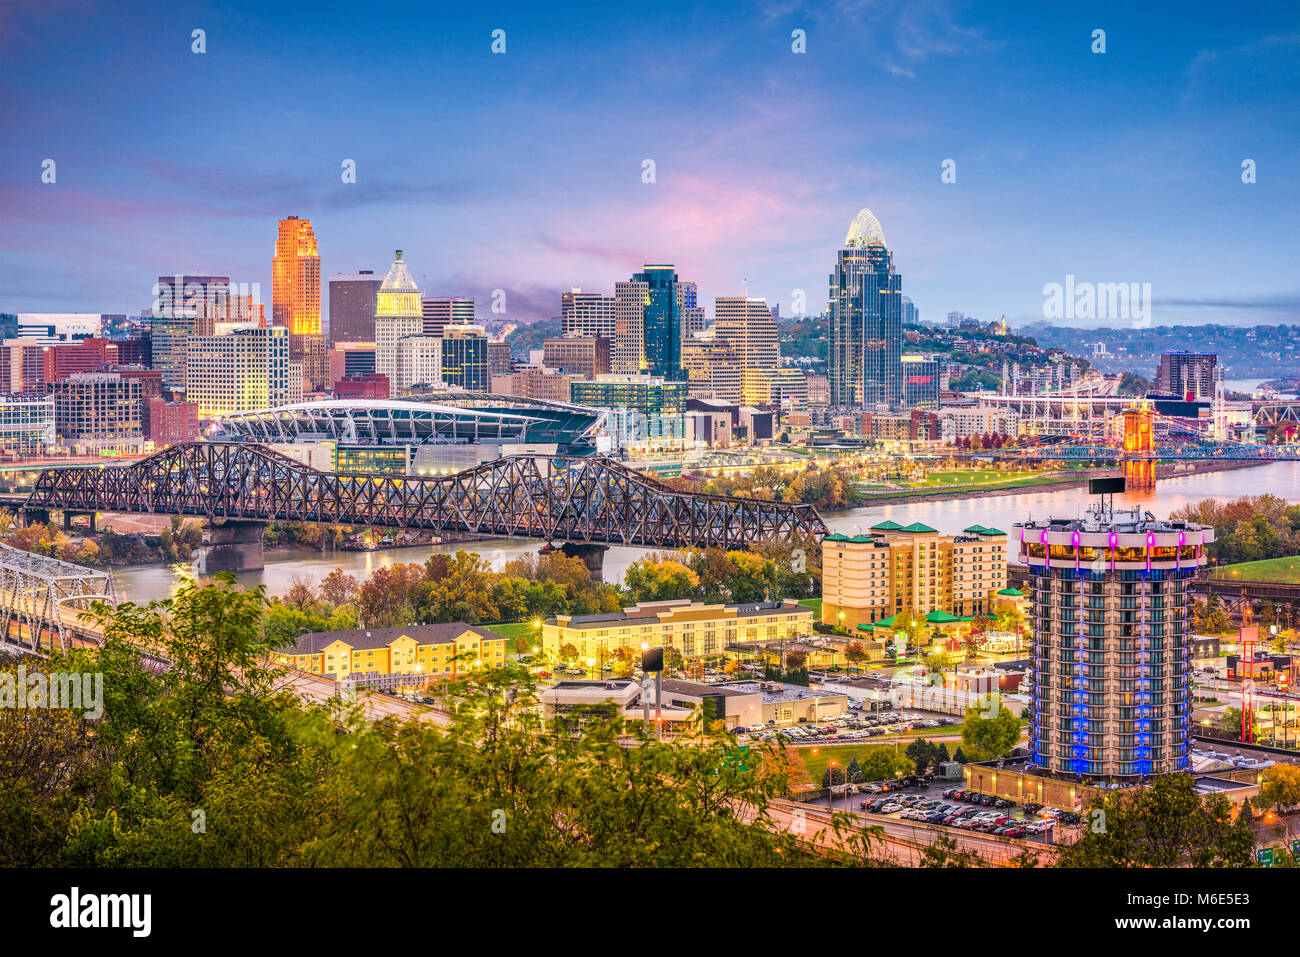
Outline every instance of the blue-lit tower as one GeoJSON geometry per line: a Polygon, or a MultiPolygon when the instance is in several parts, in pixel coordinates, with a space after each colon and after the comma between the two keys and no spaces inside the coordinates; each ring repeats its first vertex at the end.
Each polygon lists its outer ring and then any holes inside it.
{"type": "Polygon", "coordinates": [[[1115,510],[1104,500],[1083,518],[1017,523],[1021,561],[1029,568],[1033,636],[1029,691],[1031,699],[1029,740],[1030,760],[1041,771],[1123,782],[1189,768],[1191,737],[1190,635],[1192,624],[1188,583],[1206,561],[1205,545],[1214,539],[1213,528],[1179,521],[1160,521],[1140,510],[1115,510]]]}

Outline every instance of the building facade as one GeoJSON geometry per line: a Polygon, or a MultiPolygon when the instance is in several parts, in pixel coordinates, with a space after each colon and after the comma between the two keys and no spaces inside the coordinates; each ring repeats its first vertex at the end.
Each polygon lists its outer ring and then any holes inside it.
{"type": "Polygon", "coordinates": [[[55,428],[59,442],[66,447],[91,451],[134,451],[139,449],[143,441],[142,420],[142,386],[138,380],[127,379],[115,373],[75,373],[51,385],[51,394],[54,400],[55,428]]]}
{"type": "Polygon", "coordinates": [[[643,323],[643,336],[646,370],[649,374],[662,377],[670,381],[682,381],[685,377],[681,362],[682,328],[680,305],[677,290],[678,277],[674,266],[646,264],[641,272],[631,276],[633,282],[646,284],[646,292],[643,323]]]}
{"type": "Polygon", "coordinates": [[[310,221],[291,216],[280,221],[272,266],[272,322],[289,330],[290,360],[302,364],[304,376],[314,388],[328,388],[328,368],[325,339],[322,330],[320,261],[316,238],[310,221]]]}
{"type": "Polygon", "coordinates": [[[491,386],[491,378],[488,359],[488,339],[484,327],[472,324],[457,324],[444,327],[441,343],[441,366],[442,380],[447,386],[471,391],[488,392],[491,386]]]}
{"type": "Polygon", "coordinates": [[[541,646],[549,660],[560,659],[564,646],[573,645],[579,659],[610,659],[617,649],[628,649],[639,657],[643,646],[674,648],[687,658],[721,656],[727,644],[771,640],[808,635],[813,631],[813,610],[792,600],[741,605],[713,605],[682,600],[643,603],[612,614],[578,616],[562,615],[544,620],[541,629],[541,646]]]}
{"type": "Polygon", "coordinates": [[[1190,581],[1206,562],[1205,546],[1214,539],[1214,529],[1179,521],[1158,521],[1140,509],[1125,512],[1097,504],[1084,519],[1055,519],[1017,524],[1021,561],[1029,568],[1032,633],[1029,748],[1032,766],[1045,772],[1135,781],[1156,774],[1188,770],[1192,740],[1191,635],[1192,625],[1190,581]]]}
{"type": "Polygon", "coordinates": [[[572,338],[547,338],[543,344],[543,365],[569,375],[589,377],[611,373],[611,355],[609,339],[601,337],[576,337],[572,338]]]}
{"type": "Polygon", "coordinates": [[[284,405],[301,399],[303,376],[297,363],[289,362],[289,329],[277,326],[239,328],[219,335],[190,337],[186,365],[186,400],[196,404],[201,417],[210,418],[225,414],[284,405]]]}
{"type": "Polygon", "coordinates": [[[329,324],[328,341],[331,346],[341,342],[373,342],[378,290],[383,281],[370,270],[362,270],[356,273],[332,274],[328,277],[329,301],[329,324]]]}
{"type": "Polygon", "coordinates": [[[1006,532],[977,525],[949,537],[920,522],[905,526],[887,520],[872,527],[869,535],[832,534],[824,539],[822,549],[823,593],[823,623],[864,630],[902,616],[909,618],[939,612],[958,619],[992,613],[997,592],[1006,588],[1006,532]]]}
{"type": "Polygon", "coordinates": [[[398,342],[404,338],[423,335],[424,325],[419,287],[415,283],[402,256],[402,250],[396,250],[395,259],[377,293],[377,303],[374,323],[375,347],[375,372],[386,376],[391,384],[398,379],[398,342]]]}
{"type": "Polygon", "coordinates": [[[903,405],[901,276],[896,272],[879,223],[870,210],[863,209],[853,221],[828,283],[830,319],[828,362],[831,405],[858,408],[883,404],[898,410],[903,405]]]}
{"type": "Polygon", "coordinates": [[[1182,351],[1170,351],[1162,354],[1157,374],[1156,387],[1159,391],[1176,394],[1192,401],[1212,401],[1215,396],[1215,387],[1218,358],[1217,353],[1201,353],[1182,351]]]}
{"type": "Polygon", "coordinates": [[[426,298],[421,300],[421,307],[423,323],[423,336],[441,337],[445,328],[450,325],[468,325],[476,323],[476,301],[472,298],[426,298]]]}
{"type": "Polygon", "coordinates": [[[407,674],[423,679],[444,678],[505,666],[508,639],[485,628],[463,623],[438,624],[312,633],[301,635],[292,647],[276,653],[280,662],[289,667],[341,681],[353,676],[407,674]]]}

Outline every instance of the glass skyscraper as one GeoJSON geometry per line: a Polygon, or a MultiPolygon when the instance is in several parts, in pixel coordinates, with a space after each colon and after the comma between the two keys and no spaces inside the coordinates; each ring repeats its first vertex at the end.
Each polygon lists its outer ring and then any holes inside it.
{"type": "Polygon", "coordinates": [[[632,276],[632,282],[645,282],[648,286],[644,316],[644,337],[646,370],[647,374],[671,381],[685,381],[686,377],[682,363],[682,315],[677,290],[678,277],[672,265],[648,265],[643,266],[643,271],[632,276]]]}
{"type": "Polygon", "coordinates": [[[901,276],[896,272],[879,223],[870,210],[862,209],[851,225],[843,247],[837,254],[836,270],[829,276],[829,305],[830,319],[828,364],[830,405],[863,408],[882,404],[894,409],[904,408],[905,396],[901,360],[903,342],[901,276]]]}

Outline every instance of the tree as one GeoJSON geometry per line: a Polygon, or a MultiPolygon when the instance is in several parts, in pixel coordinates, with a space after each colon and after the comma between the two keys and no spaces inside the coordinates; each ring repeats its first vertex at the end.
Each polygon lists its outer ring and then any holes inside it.
{"type": "Polygon", "coordinates": [[[631,563],[625,575],[625,583],[634,601],[638,603],[652,601],[693,598],[700,583],[699,578],[690,568],[675,560],[666,558],[656,559],[653,555],[631,563]]]}
{"type": "Polygon", "coordinates": [[[302,573],[295,573],[289,577],[287,589],[283,599],[285,603],[302,610],[316,600],[316,588],[314,580],[309,575],[302,573]]]}
{"type": "Polygon", "coordinates": [[[868,654],[860,641],[851,641],[846,644],[844,651],[845,657],[849,664],[855,666],[860,664],[868,658],[868,654]]]}
{"type": "Polygon", "coordinates": [[[803,669],[806,665],[808,660],[808,653],[796,650],[788,652],[785,656],[787,670],[794,671],[803,669]]]}
{"type": "Polygon", "coordinates": [[[1004,705],[1000,705],[997,714],[991,717],[983,717],[984,708],[973,706],[966,709],[962,732],[963,747],[975,756],[975,760],[991,760],[1008,754],[1020,739],[1021,721],[1004,705]]]}
{"type": "Polygon", "coordinates": [[[338,605],[351,602],[356,599],[360,585],[356,577],[343,571],[342,567],[337,567],[321,580],[319,589],[322,599],[332,605],[338,605]]]}
{"type": "Polygon", "coordinates": [[[968,763],[968,759],[960,746],[958,746],[954,752],[952,760],[959,764],[963,764],[968,763]]]}
{"type": "Polygon", "coordinates": [[[845,772],[848,782],[856,784],[861,783],[865,780],[861,767],[855,755],[846,768],[845,772]]]}
{"type": "Polygon", "coordinates": [[[1280,762],[1274,764],[1264,772],[1263,781],[1257,803],[1260,808],[1283,810],[1300,805],[1300,766],[1280,762]]]}
{"type": "Polygon", "coordinates": [[[1105,793],[1093,799],[1085,815],[1085,826],[1077,842],[1063,848],[1057,864],[1066,867],[1172,867],[1187,864],[1195,868],[1250,866],[1255,845],[1254,832],[1248,819],[1233,815],[1231,804],[1221,793],[1203,797],[1196,791],[1193,775],[1186,773],[1160,775],[1152,780],[1150,786],[1105,793]]]}

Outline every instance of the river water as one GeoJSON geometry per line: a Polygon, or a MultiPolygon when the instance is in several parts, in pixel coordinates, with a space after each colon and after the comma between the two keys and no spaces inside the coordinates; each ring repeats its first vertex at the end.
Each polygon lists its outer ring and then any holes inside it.
{"type": "MultiPolygon", "coordinates": [[[[948,535],[976,523],[1010,532],[1012,524],[1029,518],[1076,517],[1090,504],[1086,489],[1075,488],[1027,492],[1015,495],[963,498],[865,507],[823,516],[830,530],[852,534],[863,533],[872,525],[887,519],[906,525],[918,520],[948,535]]],[[[284,593],[292,576],[305,574],[319,580],[337,566],[361,580],[378,567],[401,562],[423,563],[433,552],[453,553],[459,550],[479,551],[498,569],[509,559],[535,551],[540,545],[535,540],[502,540],[400,548],[366,552],[316,552],[267,550],[265,569],[237,576],[246,587],[264,584],[271,595],[284,593]]],[[[1116,506],[1140,506],[1163,519],[1174,509],[1208,498],[1233,498],[1267,492],[1300,502],[1300,462],[1277,462],[1244,469],[1213,472],[1160,480],[1155,491],[1116,496],[1116,506]]],[[[189,565],[135,566],[112,571],[118,598],[141,603],[170,596],[183,576],[193,574],[189,565]]],[[[629,564],[646,553],[647,549],[615,546],[605,555],[604,572],[607,581],[621,581],[629,564]]]]}

